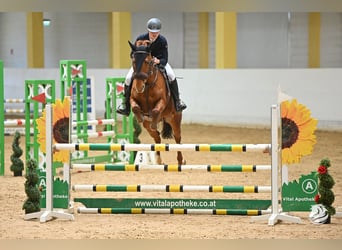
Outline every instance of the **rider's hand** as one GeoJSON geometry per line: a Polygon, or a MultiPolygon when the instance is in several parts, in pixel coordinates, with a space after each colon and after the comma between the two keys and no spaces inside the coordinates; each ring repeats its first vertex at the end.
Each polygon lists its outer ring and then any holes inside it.
{"type": "Polygon", "coordinates": [[[160,64],[160,60],[158,58],[154,57],[153,60],[154,65],[160,64]]]}

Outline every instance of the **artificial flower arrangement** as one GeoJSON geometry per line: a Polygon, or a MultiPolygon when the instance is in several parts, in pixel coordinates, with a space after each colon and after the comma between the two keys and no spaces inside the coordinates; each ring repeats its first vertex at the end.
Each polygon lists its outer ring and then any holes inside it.
{"type": "Polygon", "coordinates": [[[317,170],[318,180],[318,193],[315,197],[315,202],[318,204],[322,204],[327,210],[329,217],[335,214],[336,212],[335,208],[332,205],[334,201],[335,197],[332,188],[334,186],[335,182],[333,178],[329,173],[328,168],[332,167],[331,166],[331,161],[327,158],[323,158],[320,162],[319,166],[317,170]]]}

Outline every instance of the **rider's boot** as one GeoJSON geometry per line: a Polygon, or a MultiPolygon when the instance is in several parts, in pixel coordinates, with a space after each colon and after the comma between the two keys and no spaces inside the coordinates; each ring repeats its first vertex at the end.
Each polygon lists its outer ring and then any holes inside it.
{"type": "Polygon", "coordinates": [[[125,99],[116,111],[118,113],[122,115],[129,116],[131,107],[130,108],[130,103],[131,87],[132,83],[131,85],[126,85],[125,83],[124,88],[124,95],[125,99]]]}
{"type": "Polygon", "coordinates": [[[175,103],[175,107],[178,112],[183,110],[187,108],[187,105],[180,99],[179,95],[179,91],[178,87],[177,78],[170,83],[170,88],[173,99],[175,103]]]}

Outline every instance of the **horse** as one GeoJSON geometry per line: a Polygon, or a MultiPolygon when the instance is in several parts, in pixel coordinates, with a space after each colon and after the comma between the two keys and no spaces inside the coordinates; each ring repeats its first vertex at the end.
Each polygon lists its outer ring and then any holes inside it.
{"type": "MultiPolygon", "coordinates": [[[[164,139],[170,139],[174,137],[176,143],[181,144],[181,130],[182,112],[177,112],[175,108],[174,101],[171,95],[166,73],[162,71],[159,66],[155,65],[151,53],[151,47],[153,44],[147,40],[138,40],[134,44],[128,41],[132,51],[131,53],[132,65],[134,71],[132,77],[132,83],[130,101],[132,111],[138,122],[143,124],[143,126],[157,145],[161,143],[161,137],[164,139]],[[160,133],[158,130],[158,124],[162,123],[162,129],[160,133]]],[[[177,151],[177,160],[179,165],[186,164],[181,151],[177,151]]],[[[158,164],[162,164],[162,160],[159,151],[156,151],[156,160],[158,164]]]]}

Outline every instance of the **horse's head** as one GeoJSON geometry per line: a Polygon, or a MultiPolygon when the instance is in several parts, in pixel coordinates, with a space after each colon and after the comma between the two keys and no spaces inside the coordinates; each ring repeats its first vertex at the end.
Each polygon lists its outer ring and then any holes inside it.
{"type": "Polygon", "coordinates": [[[139,80],[146,81],[151,74],[152,74],[153,62],[152,56],[151,53],[151,42],[147,40],[139,40],[134,44],[133,44],[129,41],[128,41],[130,46],[132,50],[132,64],[134,71],[133,75],[133,79],[137,79],[139,80]]]}

